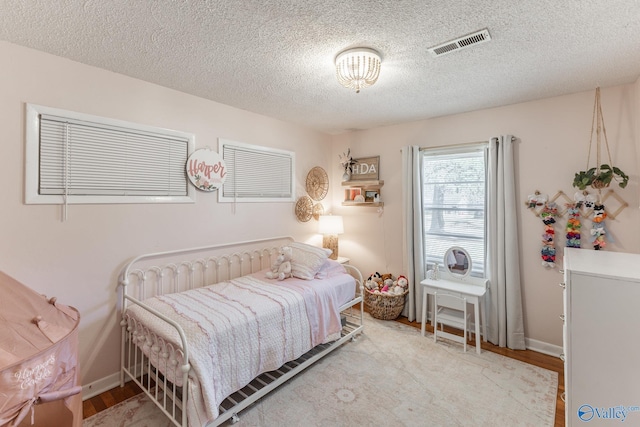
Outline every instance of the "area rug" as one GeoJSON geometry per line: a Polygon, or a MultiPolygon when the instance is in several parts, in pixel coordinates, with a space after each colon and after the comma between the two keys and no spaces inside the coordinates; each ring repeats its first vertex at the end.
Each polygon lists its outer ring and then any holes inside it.
{"type": "MultiPolygon", "coordinates": [[[[478,355],[472,345],[465,354],[460,344],[445,340],[434,343],[432,333],[422,337],[419,329],[391,321],[382,321],[366,316],[364,333],[354,342],[347,343],[307,370],[239,414],[241,420],[234,426],[384,426],[554,426],[557,384],[557,373],[486,351],[478,355]]],[[[146,426],[161,427],[172,425],[144,395],[139,395],[85,420],[84,427],[146,426]]]]}

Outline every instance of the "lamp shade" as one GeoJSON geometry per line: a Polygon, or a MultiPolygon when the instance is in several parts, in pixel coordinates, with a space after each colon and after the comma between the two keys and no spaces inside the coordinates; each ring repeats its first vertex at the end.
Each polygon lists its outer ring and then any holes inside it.
{"type": "Polygon", "coordinates": [[[319,218],[319,225],[318,232],[321,234],[340,234],[344,233],[343,219],[342,216],[332,215],[320,215],[319,218]]]}

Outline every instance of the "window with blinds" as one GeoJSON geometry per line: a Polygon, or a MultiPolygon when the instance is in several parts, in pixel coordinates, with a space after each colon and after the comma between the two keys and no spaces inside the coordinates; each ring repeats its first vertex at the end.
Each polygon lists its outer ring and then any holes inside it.
{"type": "Polygon", "coordinates": [[[194,146],[194,138],[192,134],[145,126],[46,107],[27,105],[27,158],[26,203],[82,204],[87,203],[168,203],[195,202],[194,191],[188,183],[185,171],[186,161],[194,146]]]}
{"type": "Polygon", "coordinates": [[[219,202],[292,202],[295,198],[294,184],[295,180],[295,153],[288,151],[246,144],[220,139],[219,144],[219,151],[222,155],[227,169],[226,179],[219,194],[219,202]]]}
{"type": "Polygon", "coordinates": [[[486,146],[475,145],[460,148],[442,149],[426,149],[422,151],[422,199],[423,207],[424,253],[428,264],[438,263],[442,265],[445,253],[451,246],[460,246],[468,251],[472,260],[472,275],[484,277],[486,225],[485,220],[486,204],[486,146]]]}

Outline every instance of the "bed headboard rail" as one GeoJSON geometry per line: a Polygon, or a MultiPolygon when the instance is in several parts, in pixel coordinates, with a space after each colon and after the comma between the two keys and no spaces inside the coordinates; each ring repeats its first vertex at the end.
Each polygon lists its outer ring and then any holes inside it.
{"type": "Polygon", "coordinates": [[[131,260],[124,268],[120,277],[120,283],[126,295],[141,300],[154,296],[197,288],[257,272],[270,267],[277,256],[280,246],[293,242],[292,237],[278,237],[269,239],[210,246],[141,255],[131,260]]]}

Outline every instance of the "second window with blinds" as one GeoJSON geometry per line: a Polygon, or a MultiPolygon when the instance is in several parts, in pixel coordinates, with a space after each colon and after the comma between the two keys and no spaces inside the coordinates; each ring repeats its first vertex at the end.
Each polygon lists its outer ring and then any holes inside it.
{"type": "Polygon", "coordinates": [[[295,200],[295,153],[290,151],[242,143],[223,139],[219,139],[219,151],[222,155],[227,171],[225,182],[219,192],[218,201],[223,202],[291,202],[295,200]]]}

